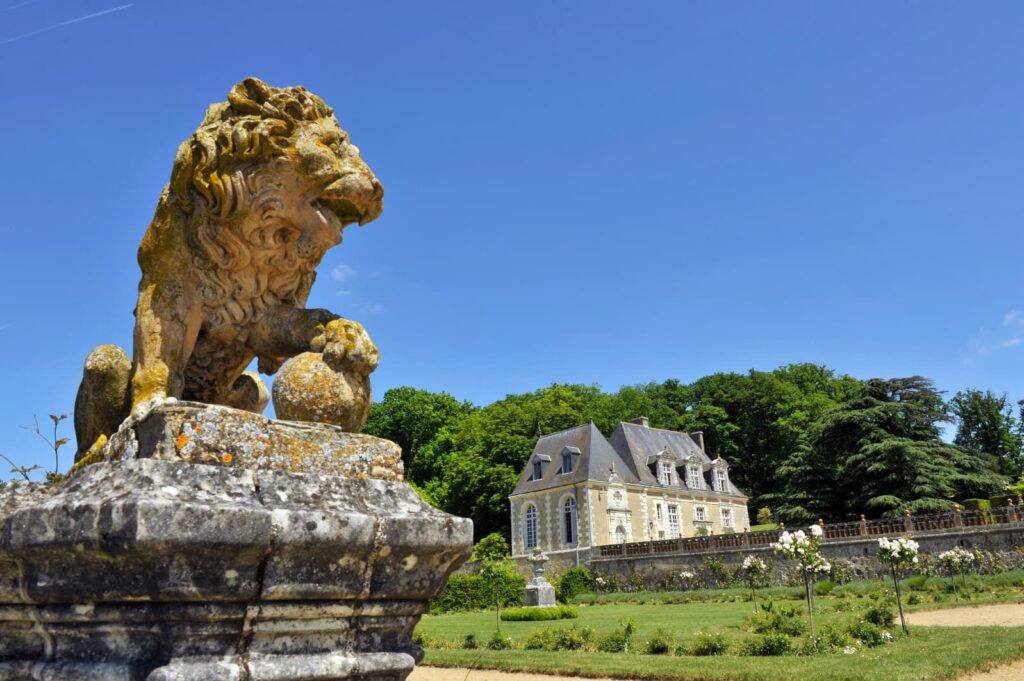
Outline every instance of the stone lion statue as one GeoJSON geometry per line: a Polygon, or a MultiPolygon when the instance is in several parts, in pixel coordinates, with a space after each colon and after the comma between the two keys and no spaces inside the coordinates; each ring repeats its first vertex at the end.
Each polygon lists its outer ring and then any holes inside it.
{"type": "Polygon", "coordinates": [[[342,241],[342,229],[353,223],[366,224],[381,214],[383,189],[325,103],[302,87],[274,88],[252,77],[232,87],[227,101],[210,106],[197,131],[178,148],[170,180],[159,199],[153,219],[142,240],[137,257],[141,268],[132,360],[118,346],[101,346],[90,352],[75,405],[76,461],[107,439],[129,415],[140,415],[169,397],[262,412],[268,401],[268,390],[256,374],[244,370],[257,357],[260,372],[273,375],[290,356],[318,351],[335,369],[366,383],[380,356],[361,325],[322,309],[303,309],[324,252],[342,241]]]}

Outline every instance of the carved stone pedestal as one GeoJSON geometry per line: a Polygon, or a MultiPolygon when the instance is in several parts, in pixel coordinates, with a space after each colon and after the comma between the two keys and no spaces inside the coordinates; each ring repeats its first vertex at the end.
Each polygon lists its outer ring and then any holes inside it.
{"type": "Polygon", "coordinates": [[[545,554],[536,548],[532,555],[526,558],[532,564],[534,576],[527,584],[524,593],[524,606],[529,607],[556,607],[556,592],[554,588],[544,577],[544,563],[550,559],[545,554]]]}
{"type": "Polygon", "coordinates": [[[389,463],[395,444],[322,426],[279,422],[225,408],[179,404],[159,409],[112,440],[108,455],[122,459],[87,466],[61,486],[14,484],[0,494],[0,681],[317,681],[352,680],[403,681],[423,652],[411,643],[413,627],[448,577],[468,556],[472,542],[472,523],[434,510],[401,481],[365,478],[378,465],[381,477],[401,478],[400,460],[389,463]],[[266,445],[275,438],[296,438],[291,447],[317,447],[319,465],[352,475],[299,472],[301,461],[266,445]],[[205,430],[235,419],[250,424],[203,441],[205,430]],[[210,458],[207,464],[189,463],[188,446],[210,458]]]}

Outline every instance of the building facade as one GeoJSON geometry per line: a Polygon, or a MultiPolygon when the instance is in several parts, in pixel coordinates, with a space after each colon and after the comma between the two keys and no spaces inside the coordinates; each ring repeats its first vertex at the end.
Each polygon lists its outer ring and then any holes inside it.
{"type": "Polygon", "coordinates": [[[646,417],[620,423],[609,440],[592,423],[540,437],[510,498],[512,557],[525,556],[537,548],[564,562],[581,562],[579,556],[600,545],[748,531],[750,526],[745,495],[730,482],[727,462],[720,458],[711,459],[704,450],[702,433],[689,434],[649,427],[646,417]]]}

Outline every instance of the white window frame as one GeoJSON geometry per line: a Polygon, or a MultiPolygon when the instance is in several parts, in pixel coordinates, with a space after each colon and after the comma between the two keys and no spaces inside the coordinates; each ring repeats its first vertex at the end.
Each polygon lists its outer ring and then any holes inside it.
{"type": "Polygon", "coordinates": [[[707,507],[703,505],[694,505],[694,516],[695,522],[705,523],[709,521],[708,520],[707,507]]]}
{"type": "Polygon", "coordinates": [[[664,517],[662,504],[659,502],[655,504],[656,518],[659,524],[663,521],[664,517]]]}
{"type": "Polygon", "coordinates": [[[734,528],[734,521],[732,511],[732,509],[728,507],[724,507],[720,509],[721,519],[721,524],[723,528],[734,528]]]}
{"type": "Polygon", "coordinates": [[[529,502],[524,511],[524,546],[527,551],[531,550],[539,546],[537,515],[537,508],[535,504],[529,502]]]}
{"type": "Polygon", "coordinates": [[[578,518],[577,505],[574,497],[570,496],[564,499],[562,503],[563,544],[576,544],[578,540],[578,518]]]}
{"type": "Polygon", "coordinates": [[[676,539],[680,537],[680,518],[678,505],[674,504],[668,504],[668,534],[670,539],[676,539]]]}
{"type": "Polygon", "coordinates": [[[663,460],[658,462],[658,477],[659,483],[666,486],[670,486],[673,484],[674,476],[674,468],[672,462],[663,460]]]}
{"type": "Polygon", "coordinates": [[[687,486],[694,489],[704,489],[703,478],[700,471],[700,467],[696,465],[687,465],[687,486]]]}
{"type": "Polygon", "coordinates": [[[714,478],[716,491],[725,492],[727,488],[727,474],[725,470],[721,468],[716,469],[714,478]]]}
{"type": "Polygon", "coordinates": [[[628,535],[624,525],[620,523],[616,527],[614,532],[616,541],[616,544],[623,544],[627,543],[628,539],[628,535]]]}

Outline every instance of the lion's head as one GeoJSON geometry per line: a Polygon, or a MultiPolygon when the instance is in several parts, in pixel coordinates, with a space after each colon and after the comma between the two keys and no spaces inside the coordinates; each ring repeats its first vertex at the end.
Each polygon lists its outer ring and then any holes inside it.
{"type": "Polygon", "coordinates": [[[198,129],[178,150],[170,183],[160,202],[182,215],[195,264],[205,275],[199,294],[208,312],[207,327],[238,326],[248,322],[263,309],[276,304],[303,305],[316,268],[326,250],[340,242],[343,228],[353,223],[365,224],[381,214],[383,189],[325,103],[302,87],[274,88],[252,77],[231,88],[227,102],[211,105],[198,129]]]}

